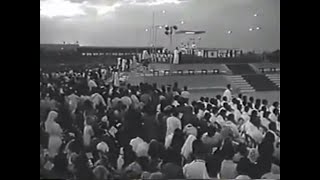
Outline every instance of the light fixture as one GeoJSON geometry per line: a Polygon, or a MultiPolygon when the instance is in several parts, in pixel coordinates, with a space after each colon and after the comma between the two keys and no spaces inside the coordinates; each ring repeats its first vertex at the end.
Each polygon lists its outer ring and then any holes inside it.
{"type": "Polygon", "coordinates": [[[262,28],[260,27],[256,27],[256,30],[260,30],[262,28]]]}
{"type": "Polygon", "coordinates": [[[146,32],[150,31],[148,30],[150,29],[145,29],[146,32]]]}
{"type": "Polygon", "coordinates": [[[166,10],[162,10],[162,13],[165,14],[166,12],[166,10]]]}
{"type": "Polygon", "coordinates": [[[257,17],[258,15],[259,14],[254,14],[254,17],[257,17]]]}
{"type": "Polygon", "coordinates": [[[233,32],[230,30],[226,32],[229,34],[231,34],[233,32]]]}
{"type": "Polygon", "coordinates": [[[253,28],[249,28],[249,31],[253,31],[253,28]]]}
{"type": "Polygon", "coordinates": [[[186,23],[182,20],[181,23],[182,24],[186,23]]]}

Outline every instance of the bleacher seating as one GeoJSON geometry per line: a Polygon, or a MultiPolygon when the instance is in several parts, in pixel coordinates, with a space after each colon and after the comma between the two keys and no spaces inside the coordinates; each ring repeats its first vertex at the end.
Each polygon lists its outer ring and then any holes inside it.
{"type": "Polygon", "coordinates": [[[231,70],[234,75],[249,74],[256,74],[256,72],[251,68],[249,64],[228,64],[227,67],[231,70]]]}
{"type": "Polygon", "coordinates": [[[257,91],[271,91],[280,90],[280,88],[268,78],[265,75],[261,74],[252,74],[248,75],[242,75],[243,78],[257,91]]]}

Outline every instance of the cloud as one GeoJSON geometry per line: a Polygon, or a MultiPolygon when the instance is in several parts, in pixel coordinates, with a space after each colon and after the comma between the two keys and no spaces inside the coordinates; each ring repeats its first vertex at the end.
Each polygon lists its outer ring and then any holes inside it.
{"type": "MultiPolygon", "coordinates": [[[[149,41],[150,34],[144,30],[152,25],[152,12],[155,11],[167,10],[166,14],[157,13],[156,20],[156,24],[174,24],[183,19],[186,23],[182,26],[179,25],[179,29],[194,30],[204,30],[208,33],[202,35],[201,47],[213,47],[220,48],[229,47],[249,49],[259,48],[264,49],[275,49],[280,47],[280,18],[279,0],[191,0],[178,4],[163,1],[164,4],[156,5],[150,7],[147,3],[154,3],[159,0],[137,0],[138,4],[130,4],[134,0],[105,1],[108,5],[102,3],[98,0],[93,0],[73,2],[68,3],[79,5],[78,7],[81,13],[71,16],[40,16],[40,43],[50,43],[66,41],[71,42],[79,41],[81,45],[106,46],[146,46],[149,41]],[[248,31],[249,27],[258,25],[262,27],[261,31],[251,32],[248,31]],[[226,36],[226,30],[233,30],[232,36],[226,36]],[[252,16],[257,12],[262,12],[261,16],[257,17],[252,16]]],[[[158,44],[164,46],[168,43],[168,37],[164,35],[163,30],[158,30],[158,44]]],[[[189,36],[179,36],[174,36],[174,42],[188,41],[189,36]]]]}

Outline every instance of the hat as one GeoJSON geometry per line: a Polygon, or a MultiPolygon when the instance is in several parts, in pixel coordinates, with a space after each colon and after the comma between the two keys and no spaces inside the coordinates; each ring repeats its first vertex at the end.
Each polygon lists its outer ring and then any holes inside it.
{"type": "Polygon", "coordinates": [[[109,148],[107,144],[106,143],[102,141],[103,142],[98,143],[96,147],[97,149],[98,150],[104,152],[104,153],[109,152],[109,148]]]}

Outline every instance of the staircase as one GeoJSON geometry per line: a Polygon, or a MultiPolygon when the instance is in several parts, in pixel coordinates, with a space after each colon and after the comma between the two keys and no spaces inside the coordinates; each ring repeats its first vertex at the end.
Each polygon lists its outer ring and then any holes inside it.
{"type": "Polygon", "coordinates": [[[277,87],[280,88],[280,74],[266,74],[266,75],[270,81],[271,80],[274,84],[276,84],[277,87]]]}
{"type": "Polygon", "coordinates": [[[255,89],[240,75],[233,75],[231,76],[227,76],[228,80],[231,82],[232,86],[233,86],[239,89],[240,91],[240,93],[244,93],[255,92],[255,89]]]}
{"type": "Polygon", "coordinates": [[[242,75],[243,78],[257,91],[271,91],[280,90],[280,87],[279,87],[271,80],[265,75],[263,74],[254,74],[252,75],[242,75]]]}
{"type": "Polygon", "coordinates": [[[233,74],[237,75],[248,74],[257,74],[252,68],[249,64],[227,64],[226,66],[231,70],[233,74]]]}

